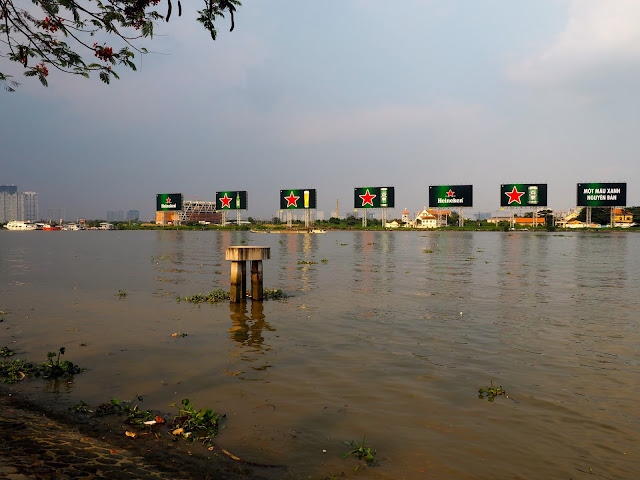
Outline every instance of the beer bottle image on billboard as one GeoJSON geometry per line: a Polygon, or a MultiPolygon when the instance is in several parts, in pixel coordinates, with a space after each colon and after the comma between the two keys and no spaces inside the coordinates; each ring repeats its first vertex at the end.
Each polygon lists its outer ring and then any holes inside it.
{"type": "Polygon", "coordinates": [[[221,191],[216,193],[216,210],[247,210],[247,191],[221,191]]]}
{"type": "Polygon", "coordinates": [[[285,190],[280,190],[280,210],[293,209],[316,209],[316,189],[287,189],[285,190]]]}
{"type": "Polygon", "coordinates": [[[547,184],[520,184],[514,183],[512,184],[502,184],[500,188],[500,207],[543,207],[547,206],[547,184]]]}
{"type": "Polygon", "coordinates": [[[395,191],[394,187],[359,187],[354,189],[354,208],[395,208],[395,191]]]}

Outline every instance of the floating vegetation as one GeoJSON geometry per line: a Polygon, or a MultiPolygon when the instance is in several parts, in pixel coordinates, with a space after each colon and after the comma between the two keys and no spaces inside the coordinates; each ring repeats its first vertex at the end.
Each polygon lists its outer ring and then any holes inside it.
{"type": "Polygon", "coordinates": [[[119,290],[118,293],[114,294],[114,296],[117,296],[122,299],[123,298],[127,297],[127,291],[125,290],[119,290]]]}
{"type": "Polygon", "coordinates": [[[317,262],[311,261],[298,261],[297,264],[300,265],[312,265],[317,264],[317,262]]]}
{"type": "MultiPolygon", "coordinates": [[[[342,458],[346,458],[352,456],[356,458],[361,461],[364,460],[367,465],[372,465],[375,460],[376,450],[372,448],[365,445],[366,436],[363,436],[363,440],[360,444],[356,441],[344,442],[343,443],[352,449],[342,454],[342,458]]],[[[355,469],[356,473],[358,471],[361,465],[357,465],[355,469]]]]}
{"type": "Polygon", "coordinates": [[[493,402],[497,396],[504,396],[508,398],[505,391],[502,387],[503,386],[495,387],[492,380],[491,382],[491,386],[484,388],[479,388],[479,393],[478,398],[482,399],[487,398],[489,402],[493,402]]]}
{"type": "Polygon", "coordinates": [[[324,258],[320,261],[325,264],[328,263],[328,259],[324,258]]]}
{"type": "Polygon", "coordinates": [[[47,361],[40,365],[19,359],[15,359],[8,361],[4,361],[0,362],[0,377],[4,383],[14,383],[23,379],[28,376],[42,377],[48,379],[53,379],[66,377],[70,377],[85,370],[69,361],[60,361],[60,356],[65,354],[65,348],[61,347],[58,352],[55,361],[56,353],[50,351],[47,355],[47,361]]]}
{"type": "Polygon", "coordinates": [[[93,413],[93,411],[89,409],[89,404],[88,404],[82,400],[81,400],[79,404],[74,405],[69,408],[70,410],[76,413],[80,413],[87,414],[93,413]]]}
{"type": "Polygon", "coordinates": [[[56,352],[50,352],[46,355],[48,360],[41,365],[40,370],[41,373],[44,378],[56,378],[72,376],[85,370],[69,361],[60,361],[60,356],[65,354],[65,347],[61,347],[58,351],[56,361],[52,360],[56,357],[56,352]]]}
{"type": "Polygon", "coordinates": [[[177,302],[185,301],[197,304],[208,302],[213,304],[223,300],[228,300],[230,297],[230,293],[220,289],[204,294],[199,293],[195,295],[191,296],[183,297],[177,297],[177,302]]]}
{"type": "Polygon", "coordinates": [[[15,353],[15,351],[11,349],[6,346],[2,346],[4,347],[0,347],[0,357],[9,357],[14,355],[15,353]]]}
{"type": "Polygon", "coordinates": [[[15,383],[23,379],[28,375],[36,375],[38,368],[34,363],[25,361],[18,359],[0,362],[0,376],[4,383],[15,383]]]}
{"type": "MultiPolygon", "coordinates": [[[[199,304],[207,302],[213,304],[221,301],[230,299],[230,293],[219,289],[205,294],[199,293],[193,296],[181,297],[177,297],[177,302],[185,301],[196,304],[199,304]]],[[[264,300],[283,300],[289,297],[280,289],[263,289],[263,296],[264,300]]],[[[251,292],[247,292],[247,297],[251,297],[251,292]]]]}
{"type": "MultiPolygon", "coordinates": [[[[156,416],[151,410],[142,410],[138,404],[134,403],[134,401],[121,401],[116,398],[112,398],[109,402],[99,405],[94,412],[96,417],[110,415],[123,415],[127,417],[126,423],[133,425],[139,426],[150,425],[146,422],[154,421],[156,416]]],[[[142,396],[136,396],[136,399],[140,402],[144,401],[143,400],[142,396]]]]}
{"type": "MultiPolygon", "coordinates": [[[[169,433],[174,439],[181,438],[201,441],[206,445],[211,445],[213,438],[218,434],[220,427],[220,419],[226,415],[219,415],[209,408],[197,409],[192,405],[189,399],[183,399],[178,413],[170,423],[163,418],[150,410],[143,410],[138,403],[144,400],[138,394],[133,401],[122,401],[114,397],[110,401],[97,406],[93,411],[84,400],[69,409],[77,413],[90,414],[96,417],[111,415],[125,416],[127,424],[147,430],[161,426],[169,427],[169,433]]],[[[136,439],[140,434],[128,431],[124,435],[136,439]]],[[[172,403],[172,407],[177,406],[172,403]]]]}
{"type": "Polygon", "coordinates": [[[433,253],[433,250],[431,249],[425,249],[424,248],[423,253],[433,253]]]}
{"type": "Polygon", "coordinates": [[[264,289],[263,292],[263,298],[266,300],[284,300],[288,298],[288,295],[285,293],[280,289],[264,289]]]}
{"type": "Polygon", "coordinates": [[[183,408],[179,408],[179,413],[175,416],[170,425],[173,435],[192,440],[199,440],[208,446],[219,431],[220,415],[216,414],[212,409],[204,408],[199,410],[193,407],[189,399],[183,399],[181,403],[183,408]]]}

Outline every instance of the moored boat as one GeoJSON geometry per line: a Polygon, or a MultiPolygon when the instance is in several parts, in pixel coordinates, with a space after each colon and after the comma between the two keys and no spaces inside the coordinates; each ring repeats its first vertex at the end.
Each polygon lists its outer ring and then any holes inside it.
{"type": "Polygon", "coordinates": [[[31,230],[35,230],[36,229],[36,225],[30,222],[26,221],[9,221],[5,226],[8,230],[19,231],[31,230]]]}

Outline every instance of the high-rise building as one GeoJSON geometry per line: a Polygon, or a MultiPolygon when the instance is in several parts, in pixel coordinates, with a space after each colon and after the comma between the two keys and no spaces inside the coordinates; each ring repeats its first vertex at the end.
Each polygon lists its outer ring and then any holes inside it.
{"type": "Polygon", "coordinates": [[[21,203],[19,201],[17,187],[16,185],[0,185],[0,223],[4,223],[15,220],[22,220],[19,216],[19,207],[21,203]]]}
{"type": "Polygon", "coordinates": [[[138,210],[129,210],[127,211],[126,220],[129,221],[136,221],[140,218],[140,214],[138,210]]]}
{"type": "Polygon", "coordinates": [[[24,213],[23,220],[34,222],[38,221],[40,219],[39,212],[38,193],[34,192],[21,192],[22,202],[22,209],[24,213]]]}
{"type": "Polygon", "coordinates": [[[109,210],[108,212],[107,210],[107,221],[109,222],[124,221],[124,211],[120,210],[121,211],[113,211],[109,210]]]}

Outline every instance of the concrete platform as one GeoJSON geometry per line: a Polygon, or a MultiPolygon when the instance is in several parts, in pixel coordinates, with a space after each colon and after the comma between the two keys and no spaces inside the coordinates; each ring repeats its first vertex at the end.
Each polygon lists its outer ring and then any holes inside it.
{"type": "Polygon", "coordinates": [[[263,260],[270,259],[270,247],[260,246],[232,246],[227,248],[225,260],[236,261],[263,260]]]}

